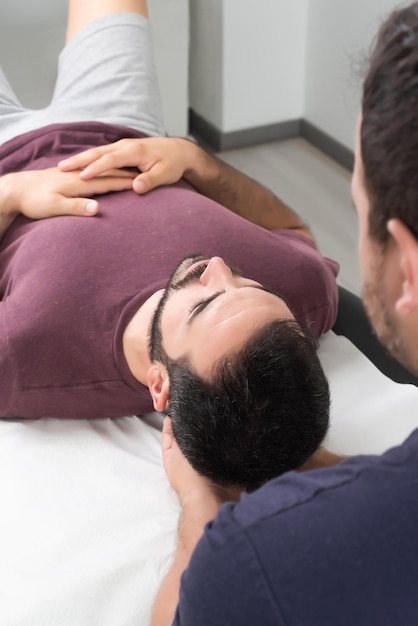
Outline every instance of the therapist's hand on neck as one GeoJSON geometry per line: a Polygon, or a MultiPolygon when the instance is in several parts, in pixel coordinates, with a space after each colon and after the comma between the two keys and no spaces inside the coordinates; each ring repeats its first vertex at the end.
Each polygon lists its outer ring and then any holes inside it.
{"type": "Polygon", "coordinates": [[[227,488],[216,486],[207,479],[197,473],[191,466],[180,450],[173,436],[170,418],[165,418],[162,437],[162,450],[164,466],[170,484],[177,494],[181,503],[182,511],[178,532],[178,542],[175,557],[171,567],[164,580],[157,595],[153,611],[152,626],[169,626],[173,622],[178,601],[181,575],[188,565],[191,555],[203,532],[206,524],[215,517],[221,505],[227,501],[238,500],[242,490],[238,488],[227,488]]]}

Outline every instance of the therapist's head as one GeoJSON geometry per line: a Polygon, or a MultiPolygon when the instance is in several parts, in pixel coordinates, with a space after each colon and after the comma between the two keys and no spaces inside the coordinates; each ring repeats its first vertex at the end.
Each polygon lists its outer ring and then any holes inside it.
{"type": "Polygon", "coordinates": [[[418,2],[393,12],[380,28],[371,57],[369,69],[364,83],[361,116],[358,124],[355,165],[352,186],[353,199],[359,215],[359,249],[363,288],[363,298],[370,318],[378,336],[391,353],[413,373],[418,374],[418,267],[418,2]]]}
{"type": "Polygon", "coordinates": [[[218,483],[242,485],[250,489],[285,471],[302,465],[322,442],[328,426],[329,402],[328,384],[316,353],[317,343],[300,328],[283,299],[253,280],[246,279],[217,256],[209,259],[200,256],[184,258],[173,274],[153,318],[150,331],[149,350],[152,364],[147,378],[156,410],[167,412],[171,417],[174,436],[183,452],[196,470],[218,483]]]}

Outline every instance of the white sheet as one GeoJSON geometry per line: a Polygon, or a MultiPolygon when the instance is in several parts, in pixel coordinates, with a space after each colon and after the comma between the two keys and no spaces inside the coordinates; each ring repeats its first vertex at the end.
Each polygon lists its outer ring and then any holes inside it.
{"type": "MultiPolygon", "coordinates": [[[[149,622],[152,601],[174,548],[179,507],[175,496],[168,487],[161,464],[158,429],[137,418],[128,417],[116,420],[80,421],[43,420],[29,421],[0,421],[0,626],[146,626],[149,622]]],[[[329,447],[341,453],[380,452],[400,442],[418,425],[417,388],[393,383],[376,370],[347,340],[330,333],[321,340],[320,356],[331,382],[332,402],[332,424],[328,440],[329,447]]]]}

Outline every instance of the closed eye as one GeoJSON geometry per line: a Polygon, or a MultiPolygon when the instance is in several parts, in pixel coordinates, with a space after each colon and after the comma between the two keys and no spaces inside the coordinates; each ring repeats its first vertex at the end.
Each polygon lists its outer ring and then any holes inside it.
{"type": "Polygon", "coordinates": [[[214,300],[225,292],[223,289],[222,291],[214,293],[214,294],[206,299],[197,301],[193,303],[189,310],[189,318],[188,323],[190,323],[194,317],[200,313],[214,300]]]}
{"type": "MultiPolygon", "coordinates": [[[[190,307],[189,312],[189,318],[186,324],[190,324],[208,305],[225,292],[225,290],[215,293],[206,299],[197,301],[190,307]]],[[[286,299],[280,294],[272,290],[261,285],[243,285],[240,289],[245,287],[250,288],[258,289],[267,293],[269,293],[284,301],[287,305],[286,299]]]]}

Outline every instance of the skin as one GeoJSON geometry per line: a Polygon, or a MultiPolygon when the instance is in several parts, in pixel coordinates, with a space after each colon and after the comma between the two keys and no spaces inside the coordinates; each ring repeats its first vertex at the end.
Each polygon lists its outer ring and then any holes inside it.
{"type": "Polygon", "coordinates": [[[174,273],[166,290],[161,290],[149,298],[129,323],[124,334],[124,349],[128,364],[133,374],[142,382],[148,385],[156,410],[163,411],[167,404],[169,388],[168,372],[163,361],[155,360],[145,354],[147,337],[153,321],[160,328],[164,353],[174,360],[186,355],[197,374],[203,377],[209,377],[211,368],[223,356],[240,348],[256,328],[274,319],[295,319],[285,303],[278,295],[268,292],[257,282],[243,277],[230,268],[219,256],[208,259],[189,257],[182,261],[174,273]]]}
{"type": "MultiPolygon", "coordinates": [[[[312,235],[300,218],[276,196],[238,171],[205,152],[192,142],[175,138],[149,138],[145,139],[125,139],[115,143],[91,149],[62,161],[57,165],[63,173],[78,171],[80,180],[89,182],[118,168],[137,167],[141,172],[133,181],[133,190],[142,194],[162,185],[174,183],[183,177],[204,195],[222,204],[236,214],[268,230],[279,228],[291,229],[311,239],[312,235]]],[[[284,303],[279,304],[277,297],[256,290],[257,285],[241,277],[232,279],[222,260],[212,262],[210,273],[205,274],[203,282],[210,276],[210,285],[196,282],[181,293],[176,293],[165,310],[162,325],[165,349],[172,359],[186,353],[199,374],[206,375],[213,363],[229,350],[235,350],[257,326],[272,319],[288,317],[293,318],[284,303]],[[188,312],[194,300],[210,297],[221,290],[226,291],[190,324],[186,324],[188,312]],[[199,359],[195,358],[197,351],[196,346],[200,350],[199,359]],[[232,321],[232,326],[226,324],[226,320],[232,321]],[[222,353],[218,346],[223,343],[222,353]],[[202,320],[210,325],[204,327],[202,320]]],[[[150,324],[164,294],[161,289],[148,299],[130,321],[123,335],[123,349],[131,373],[139,382],[150,387],[156,410],[163,410],[165,405],[159,396],[166,377],[166,370],[149,358],[147,340],[150,324]]]]}
{"type": "MultiPolygon", "coordinates": [[[[183,177],[200,192],[218,202],[242,217],[266,229],[289,228],[311,238],[311,234],[299,217],[270,192],[220,161],[210,156],[193,143],[182,139],[154,138],[142,140],[125,140],[90,150],[60,162],[57,166],[64,171],[81,170],[80,178],[87,181],[114,168],[137,167],[140,173],[133,182],[133,189],[138,193],[144,193],[158,186],[172,183],[183,177]]],[[[172,359],[186,352],[194,367],[204,376],[216,358],[241,344],[244,332],[248,335],[260,324],[268,320],[292,316],[283,301],[271,294],[262,293],[253,282],[233,274],[221,259],[215,257],[194,284],[190,283],[183,292],[174,293],[169,304],[161,313],[161,331],[164,349],[172,359]],[[199,300],[209,298],[224,291],[193,320],[193,324],[187,324],[190,308],[199,300]]],[[[232,493],[220,493],[219,488],[197,474],[185,459],[173,438],[170,422],[166,420],[162,443],[164,464],[169,482],[178,495],[182,508],[177,549],[172,566],[163,582],[155,602],[152,622],[153,626],[171,624],[178,600],[180,578],[203,531],[205,524],[215,516],[219,507],[225,499],[236,499],[240,493],[232,487],[232,493]]],[[[162,291],[153,295],[141,308],[127,326],[124,336],[124,352],[133,375],[142,382],[146,378],[156,409],[163,412],[167,404],[169,381],[164,365],[159,362],[152,362],[147,354],[147,334],[153,318],[164,295],[162,291]]],[[[338,463],[342,458],[322,450],[306,465],[306,469],[338,463]]],[[[182,280],[192,268],[185,264],[176,278],[182,280]]]]}
{"type": "Polygon", "coordinates": [[[164,348],[172,359],[177,359],[187,354],[195,371],[203,377],[208,376],[212,365],[224,354],[238,349],[258,326],[267,321],[284,317],[293,319],[291,312],[283,300],[274,294],[263,290],[261,285],[236,273],[219,257],[213,257],[208,260],[193,262],[193,258],[187,260],[176,279],[175,285],[189,276],[193,276],[193,270],[200,272],[181,289],[172,289],[161,315],[161,329],[164,340],[164,348]]]}
{"type": "MultiPolygon", "coordinates": [[[[233,169],[203,152],[190,141],[161,138],[146,140],[126,140],[89,151],[61,162],[57,168],[40,172],[24,172],[14,173],[0,178],[0,238],[18,214],[23,214],[33,219],[62,215],[95,216],[99,211],[99,203],[91,195],[132,188],[138,193],[144,193],[160,185],[177,181],[183,176],[202,193],[219,202],[234,212],[266,229],[288,228],[313,238],[304,223],[274,195],[233,169]],[[132,183],[119,168],[137,166],[141,173],[132,183]]],[[[161,316],[161,330],[168,343],[165,348],[175,356],[182,342],[196,365],[204,375],[218,354],[235,349],[260,323],[280,317],[292,317],[284,302],[277,296],[261,291],[258,284],[233,273],[219,257],[213,257],[197,281],[192,281],[182,292],[176,291],[161,316]],[[188,324],[189,309],[196,300],[210,297],[220,294],[188,324]],[[196,359],[199,347],[206,354],[204,359],[196,359]]],[[[179,539],[175,560],[160,590],[154,607],[153,624],[171,624],[178,598],[179,580],[206,522],[213,518],[223,501],[239,498],[239,488],[223,490],[196,474],[180,451],[172,435],[170,420],[166,419],[162,440],[164,465],[170,483],[179,496],[183,510],[179,531],[179,539]]],[[[157,410],[163,410],[168,390],[168,379],[161,364],[150,365],[146,339],[149,327],[164,292],[159,291],[146,301],[126,329],[123,340],[124,350],[132,372],[142,383],[148,380],[157,410]]],[[[82,28],[94,19],[118,11],[131,11],[147,17],[147,0],[70,0],[67,33],[67,43],[82,28]]],[[[185,266],[180,270],[187,273],[191,268],[185,266]]]]}
{"type": "MultiPolygon", "coordinates": [[[[117,168],[136,167],[141,173],[133,180],[133,188],[139,195],[160,186],[174,183],[183,177],[201,193],[221,204],[238,215],[268,230],[279,228],[291,229],[311,239],[311,234],[300,218],[276,196],[238,171],[205,152],[192,142],[174,138],[150,138],[146,139],[124,139],[116,143],[91,149],[62,161],[57,165],[64,173],[81,169],[80,180],[89,181],[117,168]]],[[[172,359],[186,354],[199,375],[206,376],[211,366],[229,350],[236,350],[255,328],[272,319],[293,317],[283,303],[279,305],[277,297],[258,292],[249,280],[245,285],[242,278],[232,280],[222,260],[212,262],[210,273],[211,285],[196,282],[194,286],[176,294],[165,309],[161,322],[165,350],[172,359]],[[189,308],[193,305],[192,299],[207,298],[222,290],[226,291],[190,324],[186,323],[189,308]]],[[[124,353],[131,372],[136,379],[150,388],[156,410],[164,410],[168,391],[167,372],[160,362],[151,361],[147,349],[147,337],[152,319],[165,292],[159,291],[146,301],[127,326],[123,338],[124,353]]]]}
{"type": "Polygon", "coordinates": [[[66,41],[67,44],[79,30],[91,22],[96,19],[113,13],[124,12],[128,12],[137,13],[148,19],[148,13],[147,0],[71,0],[69,3],[67,24],[66,41]]]}
{"type": "Polygon", "coordinates": [[[99,207],[97,200],[87,197],[93,195],[128,189],[132,187],[132,174],[121,170],[115,170],[93,180],[82,182],[77,172],[63,173],[57,167],[44,170],[16,172],[7,174],[0,177],[0,240],[17,216],[21,214],[31,219],[41,219],[63,215],[72,215],[88,217],[92,217],[98,213],[99,207]]]}
{"type": "MultiPolygon", "coordinates": [[[[363,298],[369,316],[380,339],[399,360],[413,371],[414,357],[414,347],[418,338],[415,330],[418,326],[418,246],[408,230],[399,220],[391,220],[387,226],[392,237],[385,251],[369,237],[368,218],[370,206],[365,185],[359,138],[361,119],[358,128],[355,155],[355,165],[352,182],[352,196],[359,218],[359,255],[363,287],[363,298]]],[[[172,623],[178,599],[181,574],[187,566],[191,555],[204,529],[205,523],[211,520],[222,501],[217,500],[213,485],[195,473],[182,454],[175,442],[168,424],[163,442],[163,455],[166,472],[171,485],[176,490],[183,508],[179,531],[179,540],[173,565],[162,585],[155,601],[152,622],[152,626],[167,626],[172,623]]],[[[321,451],[300,470],[307,470],[326,465],[333,465],[343,459],[335,455],[322,460],[321,451]]]]}
{"type": "Polygon", "coordinates": [[[418,364],[414,348],[417,337],[418,309],[418,247],[414,237],[400,220],[394,219],[389,221],[387,227],[391,237],[384,249],[370,237],[368,222],[370,204],[365,183],[360,141],[361,118],[358,123],[356,138],[355,161],[352,182],[352,198],[357,211],[359,226],[359,257],[363,289],[362,298],[367,312],[379,340],[397,360],[413,373],[418,374],[418,364]]]}
{"type": "Polygon", "coordinates": [[[174,616],[174,610],[178,600],[181,574],[187,566],[191,554],[201,535],[201,530],[205,523],[213,519],[223,502],[239,499],[241,490],[236,488],[221,488],[211,484],[195,472],[180,451],[172,433],[170,418],[165,418],[162,436],[162,446],[164,465],[167,476],[171,478],[170,483],[180,497],[182,506],[182,514],[179,527],[179,535],[175,559],[160,588],[155,602],[152,620],[152,626],[161,626],[171,624],[174,616]]]}
{"type": "Polygon", "coordinates": [[[115,169],[127,167],[136,168],[141,172],[133,182],[133,189],[139,194],[147,192],[159,186],[174,183],[183,177],[203,195],[214,200],[247,220],[268,230],[279,228],[288,228],[304,234],[308,238],[313,239],[312,235],[304,222],[274,194],[239,171],[206,152],[193,142],[180,138],[154,137],[145,139],[123,139],[115,143],[91,149],[61,161],[57,166],[63,171],[81,170],[80,178],[87,181],[115,169]]]}
{"type": "MultiPolygon", "coordinates": [[[[209,370],[211,360],[237,347],[244,338],[260,324],[272,319],[293,317],[284,302],[276,295],[262,291],[259,284],[236,274],[218,257],[211,258],[197,280],[189,282],[183,290],[175,291],[161,317],[164,348],[173,358],[181,344],[186,348],[193,362],[200,364],[202,376],[209,370]],[[187,324],[191,306],[216,294],[220,294],[193,320],[193,324],[187,324]],[[212,352],[204,359],[196,361],[196,355],[204,353],[210,344],[212,352]],[[205,337],[201,336],[205,328],[209,328],[205,337]]],[[[107,161],[104,171],[98,172],[95,178],[82,177],[79,170],[64,172],[56,168],[43,171],[14,173],[0,178],[0,225],[4,231],[20,212],[34,220],[62,214],[95,215],[101,209],[97,200],[93,201],[92,211],[87,210],[91,202],[88,196],[132,187],[131,174],[119,171],[110,171],[107,161]]],[[[239,489],[232,487],[223,491],[195,473],[181,453],[173,437],[168,420],[163,437],[163,456],[168,479],[179,497],[183,509],[179,531],[179,540],[175,559],[155,603],[153,624],[171,624],[178,598],[179,579],[203,530],[205,523],[213,518],[224,500],[239,498],[239,489]]],[[[147,338],[149,326],[164,293],[162,289],[146,301],[128,325],[124,337],[124,350],[133,373],[141,382],[148,383],[157,410],[164,410],[168,393],[168,380],[164,366],[160,363],[151,363],[148,354],[147,338]]],[[[288,227],[307,234],[302,222],[279,201],[266,191],[236,172],[233,173],[243,194],[225,196],[227,187],[225,182],[231,172],[219,163],[216,167],[216,175],[204,182],[213,191],[217,179],[218,190],[233,211],[238,204],[243,217],[249,217],[254,206],[266,206],[267,210],[256,216],[260,225],[273,228],[288,227]]],[[[316,467],[338,462],[339,458],[325,452],[326,458],[319,458],[309,466],[316,467]]],[[[182,282],[193,269],[188,261],[180,268],[175,280],[182,282]]],[[[167,184],[167,169],[163,168],[163,178],[155,177],[152,185],[167,184]]],[[[206,155],[201,155],[204,161],[194,160],[206,174],[206,155]]],[[[192,145],[192,156],[197,155],[192,145]]],[[[150,141],[146,146],[155,146],[150,141]]],[[[173,173],[169,166],[169,177],[173,173]]]]}

